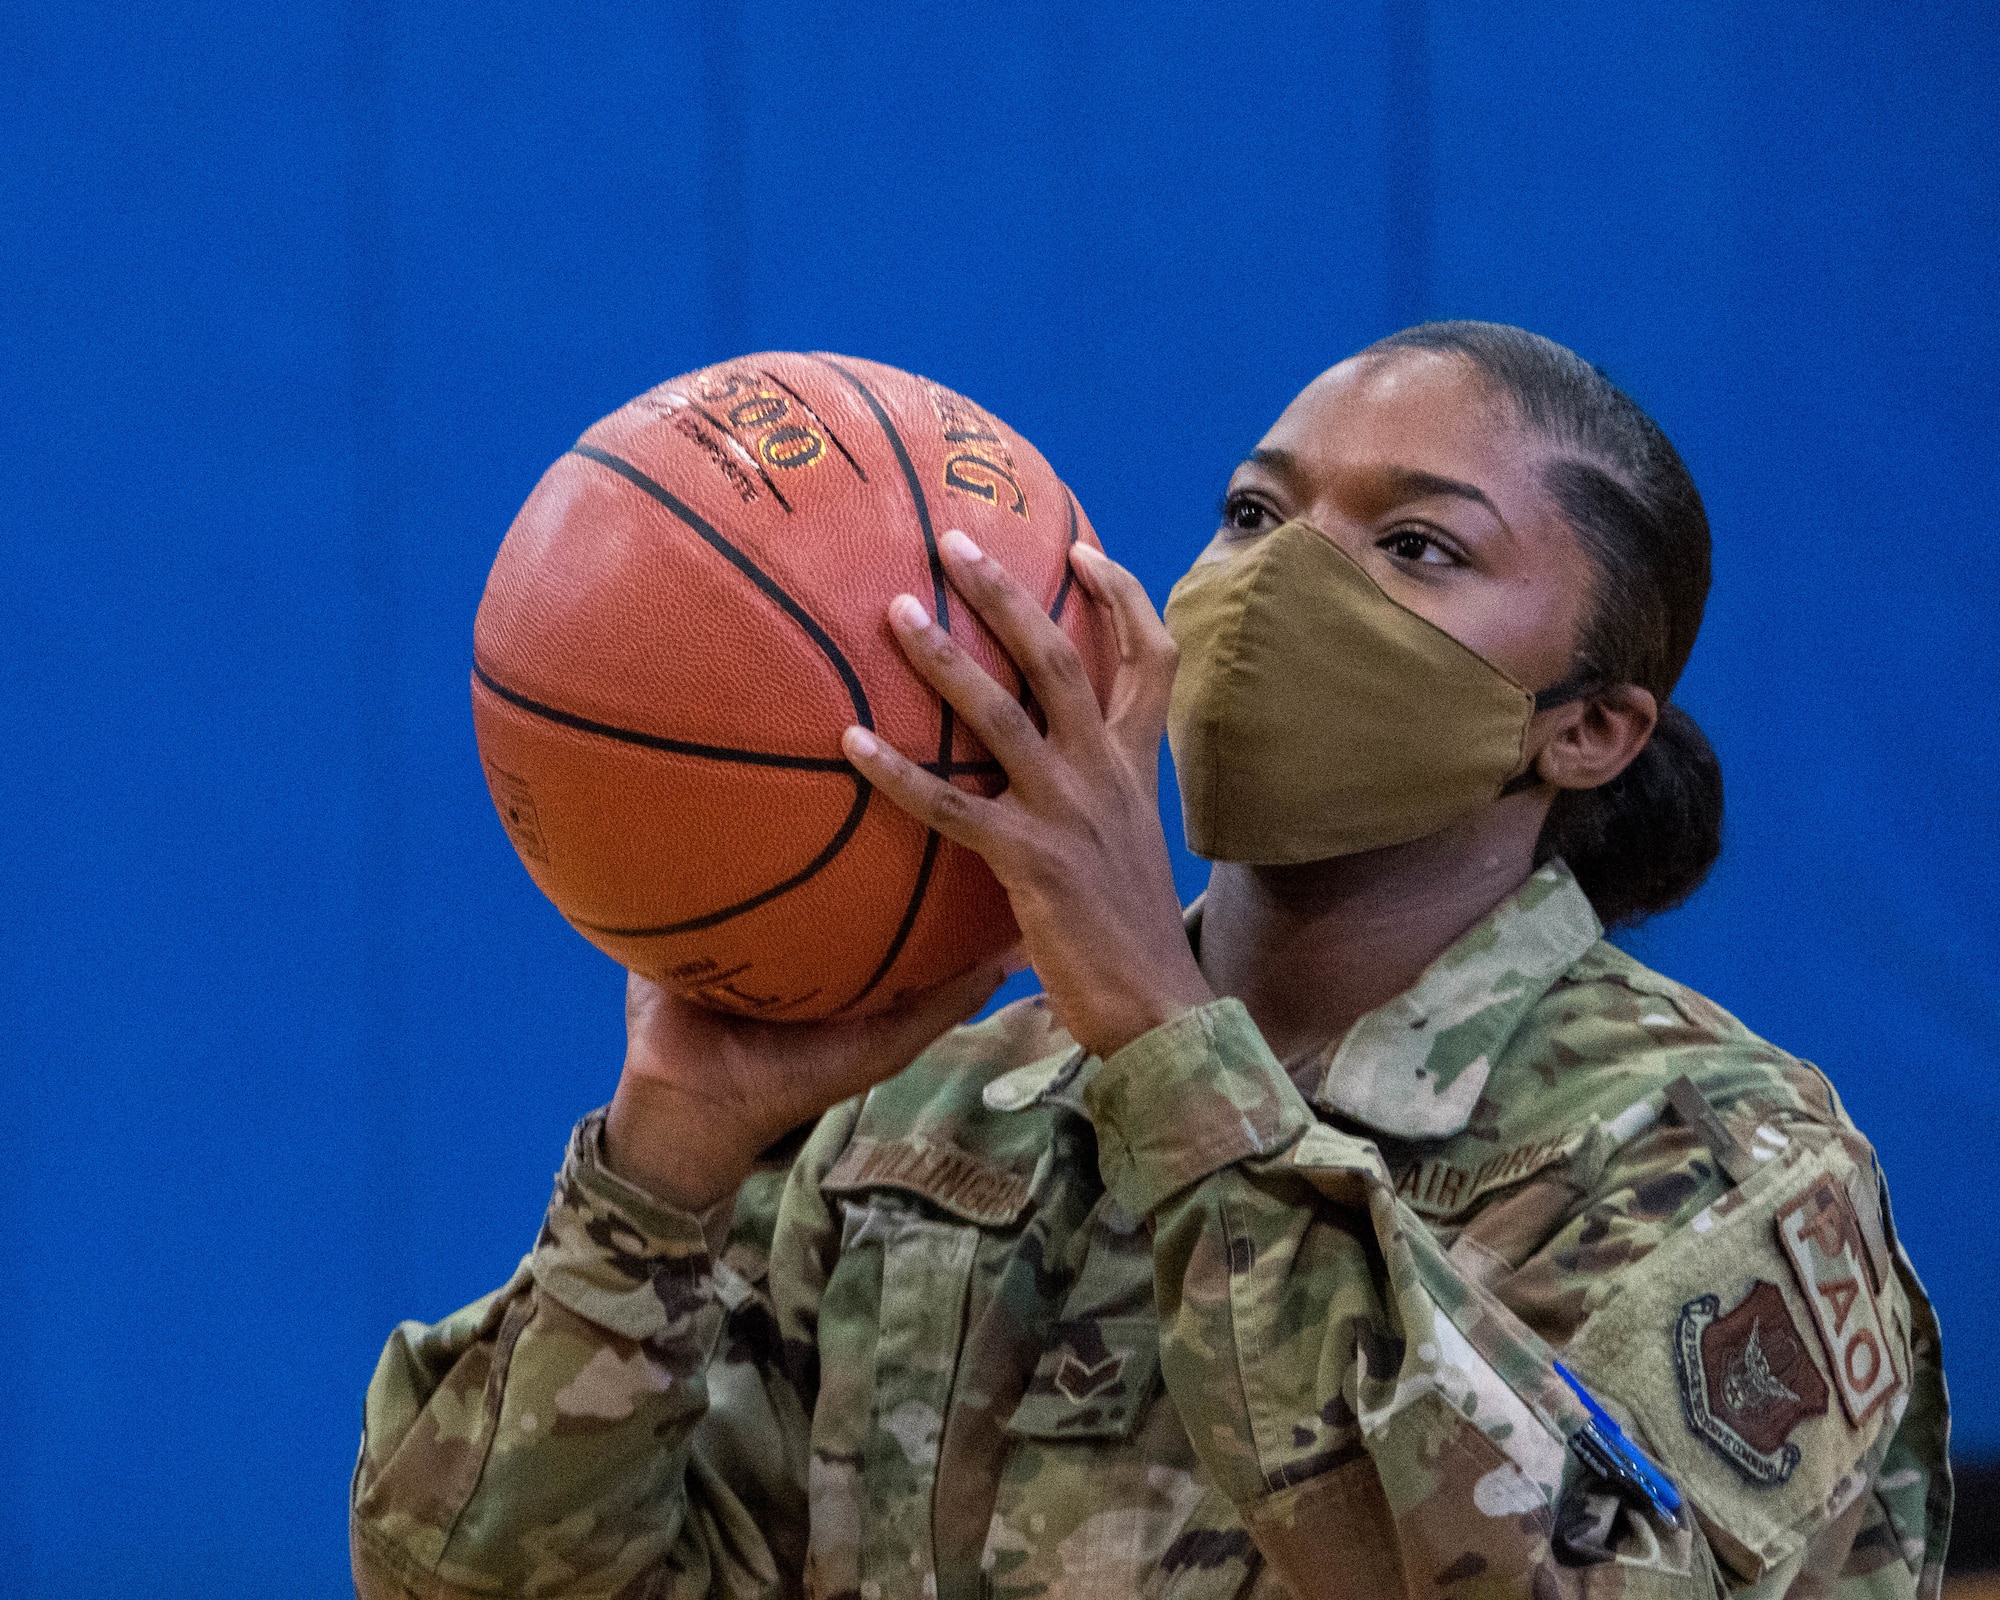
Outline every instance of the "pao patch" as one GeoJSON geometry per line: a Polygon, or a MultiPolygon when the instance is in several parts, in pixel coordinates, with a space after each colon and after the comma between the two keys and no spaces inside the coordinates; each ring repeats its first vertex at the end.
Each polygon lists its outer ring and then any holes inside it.
{"type": "Polygon", "coordinates": [[[1847,1188],[1825,1175],[1776,1212],[1777,1234],[1801,1288],[1826,1354],[1835,1389],[1851,1422],[1859,1428],[1906,1387],[1869,1273],[1870,1262],[1859,1218],[1847,1188]]]}

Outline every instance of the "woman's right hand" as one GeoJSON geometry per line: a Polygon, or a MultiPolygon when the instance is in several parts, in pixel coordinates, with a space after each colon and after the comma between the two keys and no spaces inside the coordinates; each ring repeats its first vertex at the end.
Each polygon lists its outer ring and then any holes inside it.
{"type": "Polygon", "coordinates": [[[920,994],[894,1010],[870,1017],[807,1023],[769,1023],[716,1012],[694,1005],[637,974],[629,974],[626,1004],[628,1052],[605,1127],[605,1155],[611,1170],[669,1205],[696,1212],[735,1192],[761,1151],[792,1128],[899,1072],[944,1031],[975,1014],[1007,976],[1008,965],[994,961],[920,994]]]}

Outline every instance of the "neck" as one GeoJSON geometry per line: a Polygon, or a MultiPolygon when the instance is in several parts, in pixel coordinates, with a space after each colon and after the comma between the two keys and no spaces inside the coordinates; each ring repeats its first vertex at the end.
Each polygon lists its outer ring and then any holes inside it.
{"type": "Polygon", "coordinates": [[[1241,1000],[1279,1059],[1303,1071],[1326,1043],[1342,1038],[1357,1019],[1412,986],[1428,965],[1528,877],[1548,795],[1531,791],[1486,805],[1471,817],[1415,842],[1291,867],[1218,863],[1213,870],[1202,911],[1200,965],[1213,990],[1241,1000]]]}

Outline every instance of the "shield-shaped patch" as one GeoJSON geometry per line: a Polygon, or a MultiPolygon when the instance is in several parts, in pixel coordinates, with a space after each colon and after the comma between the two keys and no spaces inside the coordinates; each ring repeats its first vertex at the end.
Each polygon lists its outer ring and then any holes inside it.
{"type": "Polygon", "coordinates": [[[1801,1456],[1788,1437],[1801,1421],[1826,1414],[1830,1395],[1779,1287],[1759,1278],[1729,1313],[1721,1315],[1719,1297],[1706,1294],[1684,1304],[1677,1322],[1675,1352],[1682,1400],[1688,1424],[1752,1482],[1768,1485],[1784,1484],[1801,1456]]]}

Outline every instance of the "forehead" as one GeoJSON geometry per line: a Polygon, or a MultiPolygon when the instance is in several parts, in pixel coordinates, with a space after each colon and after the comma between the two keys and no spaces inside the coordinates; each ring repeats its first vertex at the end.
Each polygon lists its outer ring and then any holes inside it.
{"type": "Polygon", "coordinates": [[[1288,451],[1315,487],[1338,493],[1345,477],[1382,466],[1412,469],[1474,483],[1498,503],[1506,501],[1525,513],[1539,499],[1538,469],[1546,450],[1518,422],[1506,398],[1495,394],[1468,361],[1438,351],[1399,351],[1376,357],[1352,357],[1318,376],[1290,404],[1260,442],[1262,448],[1288,451]]]}

